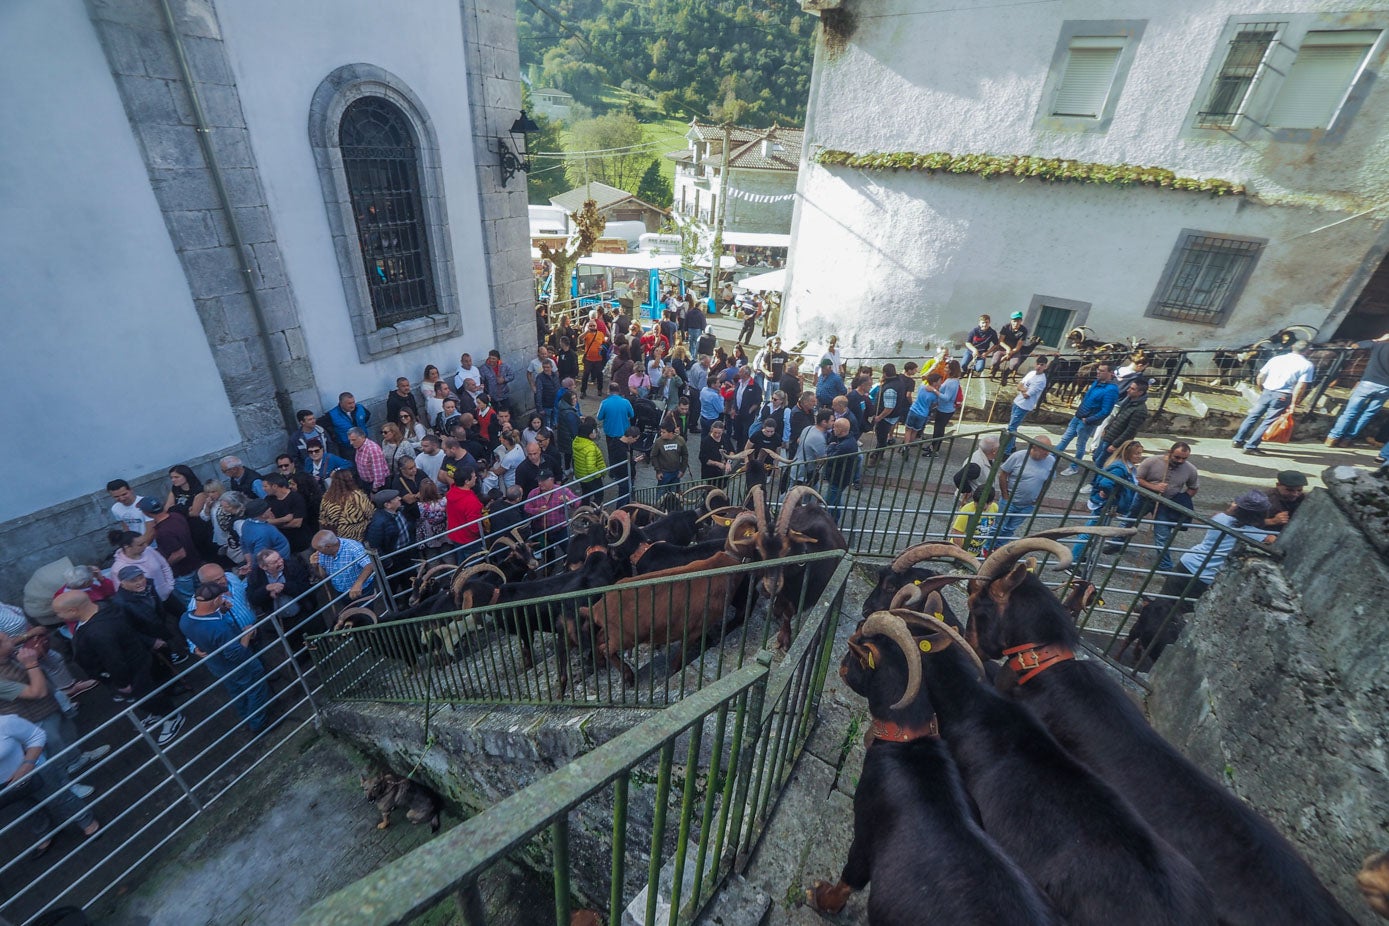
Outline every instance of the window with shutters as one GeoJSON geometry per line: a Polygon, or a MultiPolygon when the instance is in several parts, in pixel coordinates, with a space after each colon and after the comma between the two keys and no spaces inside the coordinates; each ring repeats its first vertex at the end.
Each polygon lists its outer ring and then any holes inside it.
{"type": "Polygon", "coordinates": [[[1217,235],[1197,230],[1184,230],[1160,281],[1147,314],[1152,317],[1214,325],[1222,324],[1229,316],[1266,242],[1262,239],[1217,235]]]}
{"type": "Polygon", "coordinates": [[[1077,37],[1070,41],[1066,66],[1056,91],[1051,112],[1055,116],[1098,118],[1104,110],[1113,86],[1117,65],[1125,44],[1124,37],[1077,37]]]}
{"type": "Polygon", "coordinates": [[[1286,22],[1243,23],[1227,46],[1221,67],[1211,84],[1205,106],[1197,115],[1197,126],[1204,128],[1229,128],[1242,115],[1254,84],[1273,44],[1286,22]]]}
{"type": "Polygon", "coordinates": [[[1038,130],[1101,134],[1107,131],[1122,97],[1124,86],[1146,24],[1146,20],[1075,20],[1063,22],[1039,101],[1034,125],[1038,130]]]}
{"type": "Polygon", "coordinates": [[[1344,30],[1340,31],[1308,31],[1300,46],[1295,59],[1265,121],[1268,128],[1317,129],[1328,128],[1346,100],[1380,34],[1379,30],[1344,30]]]}

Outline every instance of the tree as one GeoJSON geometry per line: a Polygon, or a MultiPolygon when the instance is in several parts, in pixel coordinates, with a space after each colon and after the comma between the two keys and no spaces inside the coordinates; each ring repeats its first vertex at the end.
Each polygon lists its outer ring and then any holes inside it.
{"type": "Polygon", "coordinates": [[[539,114],[531,116],[540,128],[527,136],[527,151],[532,167],[527,176],[528,202],[535,204],[548,204],[551,198],[569,189],[564,169],[564,161],[557,157],[539,157],[531,152],[560,152],[564,149],[559,123],[539,114]]]}
{"type": "Polygon", "coordinates": [[[610,113],[574,123],[570,129],[568,149],[573,152],[600,151],[605,153],[569,159],[566,170],[570,186],[575,187],[581,186],[589,180],[596,180],[630,192],[634,190],[650,157],[649,152],[642,148],[643,128],[630,113],[610,113]]]}
{"type": "Polygon", "coordinates": [[[665,208],[670,208],[673,203],[673,189],[671,180],[664,176],[661,169],[662,165],[660,159],[653,159],[643,174],[637,187],[636,194],[637,198],[651,204],[665,208]]]}
{"type": "Polygon", "coordinates": [[[563,247],[553,248],[543,242],[538,246],[542,258],[549,261],[553,268],[552,306],[557,306],[569,301],[569,282],[574,264],[579,258],[591,255],[606,226],[606,220],[600,213],[594,200],[590,199],[584,202],[580,209],[569,216],[574,227],[563,247]]]}

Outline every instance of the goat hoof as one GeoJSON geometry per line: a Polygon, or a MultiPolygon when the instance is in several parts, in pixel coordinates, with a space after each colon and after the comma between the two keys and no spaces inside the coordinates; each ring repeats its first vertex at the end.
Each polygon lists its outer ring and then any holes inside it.
{"type": "Polygon", "coordinates": [[[386,830],[389,826],[389,821],[382,821],[377,824],[376,828],[379,830],[386,830]]]}
{"type": "Polygon", "coordinates": [[[847,892],[838,891],[836,885],[831,885],[824,881],[818,880],[805,892],[807,904],[820,913],[838,914],[842,911],[847,901],[847,892]]]}

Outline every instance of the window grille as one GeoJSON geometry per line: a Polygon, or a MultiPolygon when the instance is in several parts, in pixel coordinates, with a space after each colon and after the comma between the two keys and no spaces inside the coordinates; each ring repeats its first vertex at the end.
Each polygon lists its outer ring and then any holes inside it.
{"type": "Polygon", "coordinates": [[[1284,23],[1267,22],[1243,24],[1229,44],[1224,62],[1212,85],[1205,109],[1198,114],[1198,126],[1224,129],[1232,126],[1240,115],[1264,60],[1284,23]]]}
{"type": "Polygon", "coordinates": [[[348,105],[339,124],[339,142],[374,315],[378,327],[387,327],[404,320],[430,315],[438,311],[421,198],[417,147],[405,115],[392,103],[380,97],[366,96],[348,105]]]}
{"type": "Polygon", "coordinates": [[[1174,254],[1149,315],[1173,320],[1211,324],[1221,324],[1232,308],[1263,247],[1261,241],[1224,238],[1198,233],[1187,233],[1174,254]]]}

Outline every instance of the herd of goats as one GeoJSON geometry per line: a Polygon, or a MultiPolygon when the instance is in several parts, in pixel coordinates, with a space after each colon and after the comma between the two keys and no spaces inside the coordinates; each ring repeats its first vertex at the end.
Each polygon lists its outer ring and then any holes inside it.
{"type": "MultiPolygon", "coordinates": [[[[824,914],[841,912],[850,894],[872,884],[866,910],[873,925],[984,924],[1327,926],[1355,924],[1288,841],[1264,818],[1183,756],[1148,724],[1140,708],[1098,661],[1078,659],[1077,601],[1060,599],[1038,576],[1037,552],[1064,570],[1073,560],[1061,537],[1127,537],[1132,528],[1074,526],[1044,530],[998,548],[982,560],[953,543],[927,542],[912,546],[879,570],[839,674],[867,702],[872,723],[855,799],[852,845],[838,883],[817,882],[805,893],[808,904],[824,914]],[[961,622],[943,594],[954,585],[967,593],[967,621],[961,622]]],[[[453,656],[481,627],[475,615],[487,611],[491,629],[517,635],[526,667],[534,667],[534,634],[554,634],[561,694],[566,690],[570,645],[635,682],[624,654],[643,646],[679,648],[670,665],[678,672],[704,639],[742,623],[756,597],[766,598],[780,649],[790,645],[792,617],[826,590],[840,558],[784,563],[795,554],[849,547],[818,495],[809,487],[793,487],[772,520],[759,487],[740,508],[712,485],[662,500],[667,510],[632,503],[609,513],[588,507],[575,515],[563,564],[546,576],[524,536],[511,533],[462,566],[421,567],[402,617],[442,616],[413,623],[426,658],[453,656]],[[632,588],[640,579],[675,581],[632,588]],[[708,572],[744,562],[750,569],[708,572]]],[[[1389,917],[1389,856],[1370,858],[1357,880],[1372,908],[1389,917]]]]}

